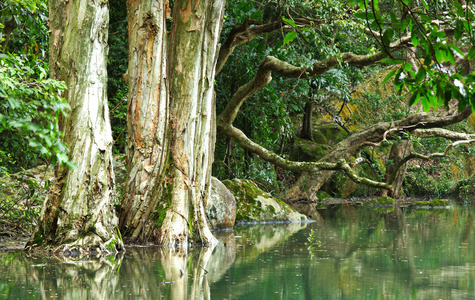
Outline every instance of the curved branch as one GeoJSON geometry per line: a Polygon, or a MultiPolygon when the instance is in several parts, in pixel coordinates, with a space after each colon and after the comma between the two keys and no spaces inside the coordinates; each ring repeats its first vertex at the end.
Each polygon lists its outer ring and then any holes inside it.
{"type": "Polygon", "coordinates": [[[218,74],[222,69],[227,60],[234,50],[236,46],[240,45],[249,41],[260,35],[276,31],[282,28],[285,24],[281,20],[267,24],[262,24],[260,21],[248,19],[243,24],[239,26],[235,26],[231,31],[227,39],[221,47],[217,61],[216,74],[218,74]],[[257,25],[259,26],[249,27],[252,25],[257,25]]]}
{"type": "Polygon", "coordinates": [[[241,147],[254,153],[264,160],[269,162],[280,168],[287,170],[294,171],[315,172],[319,170],[334,170],[338,169],[338,165],[336,163],[318,162],[300,162],[288,160],[263,147],[249,139],[242,131],[230,125],[224,126],[218,126],[220,129],[220,133],[224,134],[229,137],[233,138],[241,147]]]}
{"type": "Polygon", "coordinates": [[[315,162],[298,162],[285,159],[261,146],[251,140],[240,130],[230,125],[222,129],[222,133],[236,140],[241,147],[254,153],[263,159],[283,169],[287,170],[312,173],[322,170],[342,170],[349,178],[357,183],[360,183],[371,187],[392,190],[392,184],[388,183],[375,181],[358,175],[344,159],[340,159],[336,162],[327,162],[323,161],[315,162]]]}
{"type": "Polygon", "coordinates": [[[417,129],[412,133],[415,137],[420,138],[442,137],[443,138],[454,141],[459,141],[475,139],[475,134],[462,133],[449,130],[441,128],[435,128],[431,129],[417,129]]]}
{"type": "Polygon", "coordinates": [[[342,160],[339,161],[337,165],[340,170],[344,171],[344,172],[350,179],[356,183],[365,185],[366,186],[375,188],[386,189],[391,191],[393,190],[393,186],[392,185],[393,181],[388,183],[384,182],[375,181],[365,177],[358,176],[357,174],[346,161],[342,159],[342,160]]]}
{"type": "MultiPolygon", "coordinates": [[[[221,46],[217,62],[216,71],[217,75],[222,69],[229,57],[237,46],[245,43],[261,35],[274,32],[279,30],[283,30],[284,28],[291,29],[292,27],[287,25],[281,20],[280,20],[266,24],[262,24],[260,21],[256,20],[247,19],[242,25],[233,27],[228,37],[222,46],[221,46]],[[255,24],[257,26],[250,27],[255,24]]],[[[293,20],[297,26],[313,26],[320,25],[328,21],[335,20],[330,18],[326,20],[322,19],[302,18],[294,18],[293,20]]]]}
{"type": "Polygon", "coordinates": [[[416,153],[412,152],[408,155],[399,161],[397,165],[396,164],[396,169],[397,171],[390,177],[388,181],[389,183],[393,183],[397,175],[399,169],[406,163],[411,160],[416,159],[428,160],[439,157],[443,157],[447,156],[450,151],[451,151],[454,146],[461,144],[467,144],[474,143],[475,139],[466,139],[464,140],[459,140],[452,143],[448,145],[444,151],[445,152],[438,152],[425,155],[421,153],[416,153]]]}

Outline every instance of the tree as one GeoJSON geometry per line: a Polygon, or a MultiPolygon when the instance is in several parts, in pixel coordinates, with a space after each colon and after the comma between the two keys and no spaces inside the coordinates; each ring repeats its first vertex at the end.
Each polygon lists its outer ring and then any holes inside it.
{"type": "Polygon", "coordinates": [[[64,133],[64,142],[70,149],[68,160],[77,166],[72,168],[58,166],[56,170],[56,181],[45,202],[39,223],[26,247],[49,245],[57,246],[56,251],[78,250],[83,251],[119,251],[123,249],[123,244],[118,231],[118,221],[114,206],[116,202],[112,158],[112,138],[108,112],[106,90],[107,35],[108,31],[108,8],[105,2],[84,0],[67,3],[53,0],[49,2],[50,16],[50,53],[51,77],[63,80],[68,87],[64,95],[71,108],[70,116],[61,120],[61,128],[64,133]]]}
{"type": "Polygon", "coordinates": [[[152,240],[162,245],[186,247],[190,241],[211,244],[216,242],[208,227],[203,207],[210,189],[211,167],[213,159],[215,123],[213,86],[218,49],[217,45],[224,11],[224,0],[193,1],[179,0],[174,3],[170,35],[166,34],[166,20],[170,11],[167,1],[128,2],[129,38],[129,66],[128,151],[127,158],[128,172],[127,185],[121,215],[121,229],[127,241],[137,241],[152,240]]]}
{"type": "Polygon", "coordinates": [[[391,139],[405,139],[409,136],[421,137],[440,136],[452,140],[460,137],[465,144],[473,142],[473,135],[443,134],[438,128],[460,122],[471,114],[470,106],[475,107],[473,99],[473,76],[467,68],[468,63],[475,55],[471,34],[472,7],[456,1],[439,6],[422,1],[422,7],[410,1],[381,2],[375,1],[350,1],[339,4],[333,1],[329,10],[340,8],[343,13],[326,16],[313,16],[308,13],[317,11],[318,3],[309,0],[305,4],[287,3],[281,7],[280,19],[264,24],[258,20],[246,20],[243,24],[232,29],[220,52],[217,66],[223,66],[236,47],[266,34],[277,32],[284,36],[283,45],[300,39],[302,46],[309,42],[310,31],[315,38],[322,38],[323,27],[332,27],[336,32],[338,28],[336,21],[351,23],[355,31],[365,33],[374,39],[379,50],[363,53],[330,51],[325,55],[302,67],[296,66],[274,56],[267,56],[260,63],[254,77],[236,90],[217,119],[217,132],[233,138],[240,146],[281,169],[304,172],[285,196],[289,202],[301,200],[317,200],[316,193],[335,170],[341,170],[356,182],[392,191],[398,170],[411,158],[433,157],[411,152],[397,164],[396,169],[386,182],[378,182],[361,177],[351,168],[364,159],[358,159],[350,165],[350,157],[358,153],[362,148],[377,146],[391,139]],[[301,80],[321,75],[336,67],[349,66],[363,68],[375,64],[400,64],[400,68],[391,72],[385,81],[393,77],[396,87],[402,92],[409,92],[409,106],[420,102],[424,111],[412,114],[402,120],[386,123],[380,123],[353,134],[337,145],[319,161],[315,163],[290,161],[248,138],[244,132],[232,125],[246,100],[260,92],[272,81],[272,75],[301,80]],[[449,108],[452,100],[458,108],[429,114],[429,108],[437,110],[441,107],[449,108]],[[405,52],[417,50],[417,61],[405,52]]]}

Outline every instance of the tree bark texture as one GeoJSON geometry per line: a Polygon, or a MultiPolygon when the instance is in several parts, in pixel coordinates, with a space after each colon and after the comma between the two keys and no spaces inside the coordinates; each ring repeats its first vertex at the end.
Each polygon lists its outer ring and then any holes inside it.
{"type": "Polygon", "coordinates": [[[216,242],[208,227],[203,207],[209,194],[215,137],[214,79],[218,54],[218,40],[224,15],[224,0],[179,0],[174,3],[171,32],[167,38],[165,21],[168,16],[168,1],[138,1],[128,0],[129,39],[129,68],[128,151],[127,156],[128,172],[127,189],[123,200],[120,224],[126,240],[132,242],[150,241],[172,247],[186,248],[191,241],[210,245],[216,242]]]}
{"type": "Polygon", "coordinates": [[[204,206],[209,195],[215,138],[215,127],[214,82],[218,52],[218,41],[224,14],[224,0],[210,0],[204,1],[180,0],[175,2],[168,57],[168,65],[170,100],[171,151],[170,168],[173,190],[171,191],[169,207],[161,228],[161,235],[159,243],[168,246],[187,246],[190,241],[206,244],[216,244],[216,240],[209,230],[204,210],[204,206]]]}
{"type": "Polygon", "coordinates": [[[62,120],[61,127],[64,133],[64,141],[70,147],[69,160],[77,165],[77,168],[58,167],[56,173],[56,182],[44,203],[40,222],[27,246],[42,245],[58,246],[58,251],[75,250],[117,251],[123,249],[123,244],[118,231],[118,220],[115,209],[116,200],[112,162],[112,136],[109,118],[106,89],[107,76],[106,72],[107,56],[108,8],[106,2],[91,0],[82,0],[65,2],[60,0],[50,0],[50,23],[51,31],[50,46],[51,76],[65,81],[68,88],[63,96],[67,99],[71,109],[70,116],[62,120]]]}
{"type": "Polygon", "coordinates": [[[161,200],[163,191],[168,151],[167,133],[169,104],[166,80],[167,64],[166,55],[167,51],[166,22],[168,7],[164,1],[131,1],[127,1],[129,40],[129,67],[128,71],[129,83],[128,106],[128,117],[127,121],[128,131],[127,163],[128,171],[124,196],[121,203],[120,226],[123,237],[129,242],[138,242],[152,239],[158,235],[156,222],[159,217],[155,215],[156,211],[166,209],[166,204],[161,200]]]}

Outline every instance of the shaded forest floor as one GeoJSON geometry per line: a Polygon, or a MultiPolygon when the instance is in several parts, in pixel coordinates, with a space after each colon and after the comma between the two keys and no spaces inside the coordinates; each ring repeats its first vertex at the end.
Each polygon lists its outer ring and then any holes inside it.
{"type": "Polygon", "coordinates": [[[25,245],[32,233],[34,229],[23,226],[18,220],[11,219],[2,219],[0,222],[0,251],[19,251],[23,249],[25,245]]]}

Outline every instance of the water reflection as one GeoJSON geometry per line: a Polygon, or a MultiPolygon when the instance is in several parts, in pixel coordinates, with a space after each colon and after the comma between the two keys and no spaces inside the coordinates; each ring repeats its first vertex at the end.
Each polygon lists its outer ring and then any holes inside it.
{"type": "Polygon", "coordinates": [[[238,226],[233,231],[215,232],[220,242],[214,249],[193,249],[186,253],[177,253],[156,247],[140,248],[127,248],[125,255],[97,259],[77,260],[54,258],[32,258],[20,253],[0,253],[0,299],[248,299],[475,299],[475,231],[474,208],[470,206],[456,206],[448,211],[434,212],[413,211],[396,208],[391,211],[348,206],[318,211],[319,221],[307,224],[238,226]]]}

